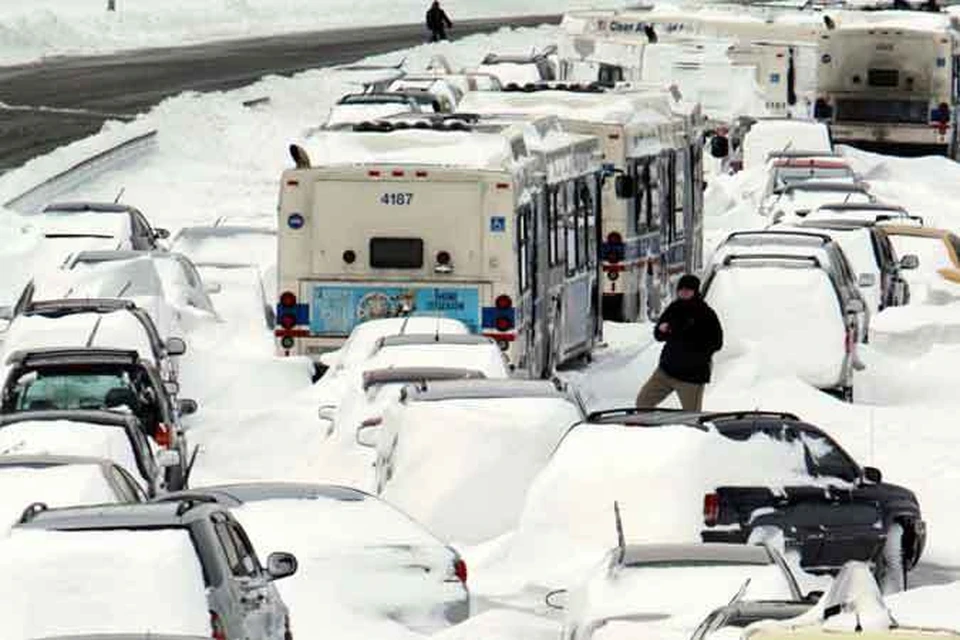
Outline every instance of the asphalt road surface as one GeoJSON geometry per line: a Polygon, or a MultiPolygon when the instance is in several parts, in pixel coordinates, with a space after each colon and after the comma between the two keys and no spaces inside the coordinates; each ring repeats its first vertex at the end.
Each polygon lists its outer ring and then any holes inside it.
{"type": "MultiPolygon", "coordinates": [[[[268,74],[289,75],[306,69],[347,63],[374,55],[423,44],[426,35],[421,25],[399,25],[395,26],[359,28],[230,41],[187,47],[143,50],[107,56],[46,59],[43,63],[0,68],[0,173],[65,144],[97,132],[106,118],[133,115],[147,110],[165,98],[188,90],[199,91],[227,90],[247,85],[268,74]]],[[[548,22],[559,23],[560,15],[457,22],[450,34],[452,39],[495,30],[504,26],[532,26],[548,22]]]]}

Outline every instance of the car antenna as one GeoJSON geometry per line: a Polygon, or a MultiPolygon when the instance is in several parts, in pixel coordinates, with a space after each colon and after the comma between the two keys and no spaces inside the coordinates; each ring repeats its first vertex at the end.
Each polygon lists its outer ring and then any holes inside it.
{"type": "Polygon", "coordinates": [[[118,204],[125,191],[125,187],[121,187],[121,188],[118,193],[114,200],[114,204],[118,204]]]}
{"type": "Polygon", "coordinates": [[[741,586],[738,591],[728,604],[727,606],[731,606],[741,600],[745,594],[751,582],[751,578],[747,578],[741,586]]]}
{"type": "Polygon", "coordinates": [[[93,346],[93,343],[103,318],[103,315],[97,317],[97,319],[92,329],[85,346],[88,348],[93,346]]]}
{"type": "Polygon", "coordinates": [[[410,310],[405,304],[401,306],[401,311],[404,315],[404,320],[401,326],[400,331],[400,335],[404,335],[406,330],[407,324],[410,318],[410,310]]]}
{"type": "Polygon", "coordinates": [[[132,283],[129,279],[125,284],[118,292],[115,297],[119,298],[120,297],[124,295],[128,289],[132,286],[132,283]]]}
{"type": "Polygon", "coordinates": [[[614,501],[615,527],[616,527],[618,551],[618,564],[622,564],[625,557],[626,545],[620,510],[618,501],[614,501]]]}

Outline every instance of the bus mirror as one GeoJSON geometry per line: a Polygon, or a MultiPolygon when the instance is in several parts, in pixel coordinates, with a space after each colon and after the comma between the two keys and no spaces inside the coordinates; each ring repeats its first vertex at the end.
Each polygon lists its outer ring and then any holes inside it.
{"type": "Polygon", "coordinates": [[[729,139],[725,136],[716,135],[711,140],[710,150],[711,154],[714,158],[724,158],[728,156],[729,152],[729,139]]]}
{"type": "Polygon", "coordinates": [[[636,192],[636,181],[634,177],[627,175],[618,175],[615,180],[615,192],[617,197],[621,199],[628,199],[634,197],[636,192]]]}

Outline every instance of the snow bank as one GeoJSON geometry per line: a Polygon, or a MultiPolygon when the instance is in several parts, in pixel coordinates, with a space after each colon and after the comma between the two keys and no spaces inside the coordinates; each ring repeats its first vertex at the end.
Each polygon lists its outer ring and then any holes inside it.
{"type": "Polygon", "coordinates": [[[97,465],[89,464],[79,464],[35,468],[6,466],[0,468],[0,533],[4,533],[17,522],[26,507],[35,502],[41,502],[52,508],[88,504],[105,504],[115,502],[116,497],[97,465]]]}
{"type": "Polygon", "coordinates": [[[181,530],[160,530],[145,532],[119,531],[73,532],[21,531],[0,542],[0,599],[4,604],[4,639],[25,640],[48,636],[95,633],[143,632],[205,636],[209,634],[209,616],[201,566],[188,533],[181,530]]]}
{"type": "Polygon", "coordinates": [[[518,522],[528,485],[547,462],[556,445],[568,428],[581,420],[576,407],[568,402],[549,399],[499,399],[492,400],[469,400],[413,403],[389,408],[384,415],[384,424],[396,424],[399,440],[394,456],[394,473],[382,496],[410,514],[444,539],[466,544],[476,544],[507,532],[518,522]]]}
{"type": "Polygon", "coordinates": [[[950,629],[960,632],[960,612],[957,608],[956,604],[960,598],[960,582],[953,582],[948,584],[922,587],[885,597],[886,604],[900,626],[950,629]]]}

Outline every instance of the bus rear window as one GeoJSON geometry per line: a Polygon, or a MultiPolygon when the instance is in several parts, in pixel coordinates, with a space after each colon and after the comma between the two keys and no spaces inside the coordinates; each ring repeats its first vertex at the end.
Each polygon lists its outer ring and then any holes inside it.
{"type": "Polygon", "coordinates": [[[370,253],[370,267],[375,268],[402,269],[418,269],[423,267],[423,240],[419,238],[372,238],[369,243],[370,253]]]}
{"type": "Polygon", "coordinates": [[[894,88],[899,87],[899,72],[895,69],[879,69],[873,68],[868,70],[868,84],[873,87],[894,88]]]}

